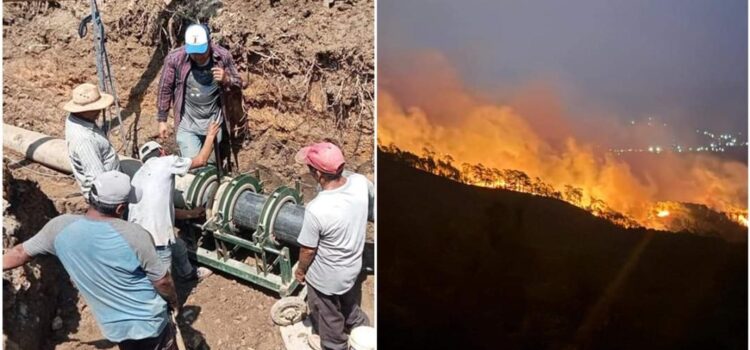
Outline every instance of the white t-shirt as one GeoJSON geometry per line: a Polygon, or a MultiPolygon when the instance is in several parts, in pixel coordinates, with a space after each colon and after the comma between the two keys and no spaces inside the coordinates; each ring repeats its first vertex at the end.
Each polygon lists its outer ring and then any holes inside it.
{"type": "Polygon", "coordinates": [[[317,290],[327,295],[340,295],[345,293],[353,287],[361,270],[368,214],[368,192],[369,180],[361,174],[353,174],[347,177],[347,182],[337,189],[321,191],[305,208],[305,215],[302,228],[298,240],[301,245],[317,249],[316,257],[306,273],[306,281],[317,290]]]}
{"type": "Polygon", "coordinates": [[[130,183],[135,187],[141,189],[142,196],[138,204],[129,204],[129,212],[128,221],[138,224],[151,234],[157,247],[176,242],[173,229],[174,223],[174,208],[173,193],[175,182],[174,175],[184,175],[190,170],[192,159],[171,155],[171,156],[155,157],[148,160],[136,173],[130,183]]]}

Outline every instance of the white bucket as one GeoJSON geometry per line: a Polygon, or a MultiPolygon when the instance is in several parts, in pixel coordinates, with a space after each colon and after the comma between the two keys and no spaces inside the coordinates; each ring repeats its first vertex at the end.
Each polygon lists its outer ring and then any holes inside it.
{"type": "Polygon", "coordinates": [[[349,341],[350,349],[355,350],[376,350],[376,332],[375,328],[367,326],[361,326],[353,329],[350,334],[349,341]]]}

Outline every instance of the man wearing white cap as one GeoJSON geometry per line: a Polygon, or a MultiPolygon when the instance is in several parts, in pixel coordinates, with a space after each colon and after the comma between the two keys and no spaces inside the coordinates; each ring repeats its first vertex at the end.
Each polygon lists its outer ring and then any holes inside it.
{"type": "Polygon", "coordinates": [[[314,329],[319,333],[321,348],[330,350],[348,349],[346,331],[362,325],[369,325],[369,319],[360,308],[361,290],[358,280],[362,267],[362,255],[364,249],[369,201],[369,180],[362,175],[353,173],[347,177],[343,176],[345,162],[341,150],[332,143],[324,142],[302,148],[296,155],[297,162],[307,165],[310,173],[323,190],[306,206],[303,224],[298,240],[300,247],[299,261],[295,276],[299,282],[308,284],[308,304],[314,329]]]}
{"type": "Polygon", "coordinates": [[[133,186],[143,192],[142,200],[138,203],[130,204],[128,218],[130,222],[138,224],[151,234],[159,257],[166,266],[171,267],[174,275],[187,280],[194,279],[202,280],[211,274],[211,270],[203,267],[195,269],[188,260],[187,251],[184,241],[174,236],[174,220],[198,218],[204,213],[201,207],[193,210],[178,210],[174,209],[173,192],[175,185],[175,175],[184,175],[191,169],[205,166],[213,148],[213,141],[220,129],[219,123],[210,123],[206,138],[206,142],[198,155],[193,159],[171,155],[167,155],[160,144],[151,140],[140,147],[139,155],[143,165],[134,176],[132,182],[133,186]]]}
{"type": "Polygon", "coordinates": [[[128,203],[138,202],[140,195],[131,185],[127,175],[117,171],[111,171],[98,174],[92,183],[89,198],[89,208],[85,215],[61,215],[49,221],[35,236],[7,251],[3,257],[3,271],[23,265],[36,255],[52,254],[57,256],[89,306],[105,338],[119,345],[119,349],[177,349],[175,339],[175,325],[169,321],[167,302],[175,310],[179,310],[179,304],[173,282],[166,266],[159,260],[149,234],[139,226],[120,219],[128,203]]]}
{"type": "Polygon", "coordinates": [[[63,109],[69,113],[66,120],[65,135],[70,163],[75,177],[80,186],[84,199],[88,200],[90,187],[95,176],[101,173],[112,170],[120,170],[120,165],[118,155],[104,132],[96,123],[103,110],[109,107],[114,101],[113,96],[102,92],[94,85],[86,83],[78,86],[72,91],[72,99],[64,105],[63,109]]]}
{"type": "MultiPolygon", "coordinates": [[[[160,79],[157,106],[160,137],[164,140],[168,135],[169,128],[167,124],[168,112],[174,106],[174,127],[177,133],[176,140],[182,157],[193,158],[199,153],[205,141],[209,123],[213,121],[223,123],[224,119],[224,92],[233,87],[241,88],[242,82],[229,51],[211,42],[207,27],[199,24],[193,24],[188,27],[185,33],[185,45],[170,52],[166,58],[160,79]]],[[[217,142],[221,141],[222,134],[218,133],[217,142]]],[[[216,163],[213,154],[211,163],[216,163]]]]}

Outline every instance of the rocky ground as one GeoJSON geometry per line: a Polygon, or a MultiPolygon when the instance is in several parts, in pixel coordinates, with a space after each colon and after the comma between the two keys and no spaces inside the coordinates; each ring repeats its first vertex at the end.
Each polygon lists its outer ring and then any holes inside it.
{"type": "MultiPolygon", "coordinates": [[[[294,152],[304,145],[328,137],[342,146],[350,168],[373,178],[374,1],[300,1],[256,0],[234,1],[107,1],[98,3],[107,33],[107,45],[122,109],[123,126],[115,128],[110,137],[121,154],[132,155],[134,147],[157,135],[155,93],[164,55],[177,44],[188,18],[201,17],[209,22],[214,40],[231,50],[244,81],[242,104],[248,119],[249,135],[243,139],[239,157],[239,171],[259,171],[270,187],[302,180],[306,200],[312,199],[312,185],[304,169],[293,163],[294,152]]],[[[80,19],[89,13],[88,2],[48,1],[27,3],[5,3],[3,17],[3,53],[4,69],[3,110],[5,123],[63,138],[64,114],[60,107],[68,100],[72,87],[83,82],[97,83],[90,24],[88,36],[79,39],[77,31],[80,19]]],[[[84,303],[55,259],[49,257],[4,275],[4,332],[6,349],[108,349],[114,346],[104,341],[84,303]]],[[[187,297],[187,317],[182,329],[193,348],[232,349],[283,349],[278,329],[270,321],[269,310],[277,297],[228,276],[215,275],[194,288],[187,297]]],[[[4,249],[29,237],[51,218],[60,213],[79,213],[86,208],[72,177],[24,161],[22,156],[5,150],[4,192],[6,219],[3,224],[4,249]]],[[[363,307],[373,317],[374,284],[371,276],[364,285],[363,307]]],[[[173,140],[165,143],[176,152],[173,140]]]]}

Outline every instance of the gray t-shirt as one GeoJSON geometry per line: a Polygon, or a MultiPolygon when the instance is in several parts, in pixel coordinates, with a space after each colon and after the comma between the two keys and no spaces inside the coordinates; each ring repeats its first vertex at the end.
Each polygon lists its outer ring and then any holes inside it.
{"type": "Polygon", "coordinates": [[[207,62],[203,67],[191,61],[191,69],[186,80],[184,106],[179,129],[185,131],[200,135],[206,135],[210,121],[221,121],[220,86],[214,79],[211,69],[213,65],[211,61],[207,62]]]}
{"type": "Polygon", "coordinates": [[[61,215],[49,221],[39,233],[23,243],[24,250],[31,256],[43,254],[53,254],[57,256],[91,309],[104,336],[113,343],[129,339],[143,339],[157,336],[167,324],[167,304],[156,290],[151,281],[159,280],[167,274],[167,266],[158,258],[150,234],[137,225],[115,218],[96,220],[78,215],[61,215]]]}
{"type": "Polygon", "coordinates": [[[369,182],[366,177],[359,174],[348,175],[346,184],[336,189],[322,191],[305,207],[305,215],[302,228],[297,242],[306,247],[317,248],[317,254],[306,275],[307,283],[325,295],[340,295],[345,293],[353,287],[361,270],[368,213],[368,186],[369,182]]]}

